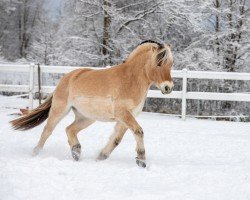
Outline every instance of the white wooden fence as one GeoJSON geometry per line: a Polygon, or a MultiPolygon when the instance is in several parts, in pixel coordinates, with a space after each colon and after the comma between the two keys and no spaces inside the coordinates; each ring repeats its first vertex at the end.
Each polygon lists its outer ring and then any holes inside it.
{"type": "MultiPolygon", "coordinates": [[[[215,72],[193,71],[189,71],[186,69],[181,70],[172,70],[172,78],[182,78],[182,91],[174,91],[170,94],[166,95],[161,94],[160,90],[149,90],[148,94],[147,96],[151,98],[173,98],[182,99],[182,120],[186,118],[186,99],[209,100],[232,101],[243,101],[250,102],[250,93],[225,93],[203,92],[187,92],[187,82],[189,78],[196,79],[211,79],[234,80],[243,80],[250,81],[250,73],[244,73],[222,72],[215,72]]],[[[37,65],[32,63],[27,65],[5,64],[0,64],[0,72],[25,72],[29,73],[29,85],[8,85],[0,84],[0,91],[15,92],[25,92],[29,94],[30,108],[33,109],[33,99],[34,93],[38,90],[34,83],[34,75],[37,70],[37,65]]],[[[41,73],[67,73],[81,67],[59,66],[48,66],[40,65],[41,73]]],[[[54,86],[42,86],[41,91],[45,93],[52,93],[55,88],[54,86]]],[[[93,68],[96,69],[105,69],[103,68],[93,68]]]]}

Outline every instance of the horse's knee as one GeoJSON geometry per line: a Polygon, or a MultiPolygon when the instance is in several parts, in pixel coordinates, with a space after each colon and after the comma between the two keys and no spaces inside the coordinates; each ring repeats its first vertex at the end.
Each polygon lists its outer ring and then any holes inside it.
{"type": "Polygon", "coordinates": [[[144,133],[142,128],[140,127],[134,131],[135,135],[140,136],[138,137],[143,137],[144,133]]]}

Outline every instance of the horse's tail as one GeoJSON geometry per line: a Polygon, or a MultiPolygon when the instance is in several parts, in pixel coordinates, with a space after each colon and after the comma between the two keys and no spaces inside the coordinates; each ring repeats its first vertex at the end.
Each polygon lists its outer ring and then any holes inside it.
{"type": "Polygon", "coordinates": [[[42,104],[27,114],[17,119],[10,121],[10,122],[12,126],[15,130],[22,130],[22,131],[31,129],[39,125],[47,119],[48,117],[52,102],[52,100],[53,96],[51,96],[42,104]]]}

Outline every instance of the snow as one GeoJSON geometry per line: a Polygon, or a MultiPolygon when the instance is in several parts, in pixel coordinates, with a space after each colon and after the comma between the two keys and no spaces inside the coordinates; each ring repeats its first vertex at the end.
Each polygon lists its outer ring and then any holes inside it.
{"type": "Polygon", "coordinates": [[[13,131],[7,122],[16,116],[10,115],[19,111],[10,107],[18,108],[28,106],[28,100],[0,96],[0,199],[5,200],[56,199],[115,200],[119,199],[140,200],[164,199],[173,200],[233,200],[237,199],[244,200],[250,199],[250,123],[188,119],[184,121],[178,118],[157,114],[143,113],[137,118],[145,133],[145,145],[148,165],[146,169],[139,168],[135,163],[135,142],[132,133],[128,131],[123,140],[108,160],[97,162],[95,158],[108,139],[114,124],[97,122],[79,134],[79,139],[82,145],[83,152],[80,161],[76,162],[72,160],[64,128],[74,120],[72,112],[59,124],[47,142],[43,151],[36,157],[31,157],[32,149],[37,143],[44,124],[26,132],[13,131]]]}

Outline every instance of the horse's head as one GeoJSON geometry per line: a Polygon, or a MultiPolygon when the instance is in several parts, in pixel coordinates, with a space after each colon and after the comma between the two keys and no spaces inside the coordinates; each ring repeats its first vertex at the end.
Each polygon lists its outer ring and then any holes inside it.
{"type": "Polygon", "coordinates": [[[160,89],[163,94],[167,94],[171,93],[172,90],[174,85],[173,82],[171,75],[171,70],[173,63],[173,58],[170,45],[166,44],[161,44],[157,42],[151,41],[144,41],[132,52],[128,58],[129,59],[133,57],[138,59],[134,59],[136,60],[144,66],[147,78],[160,89]]]}

